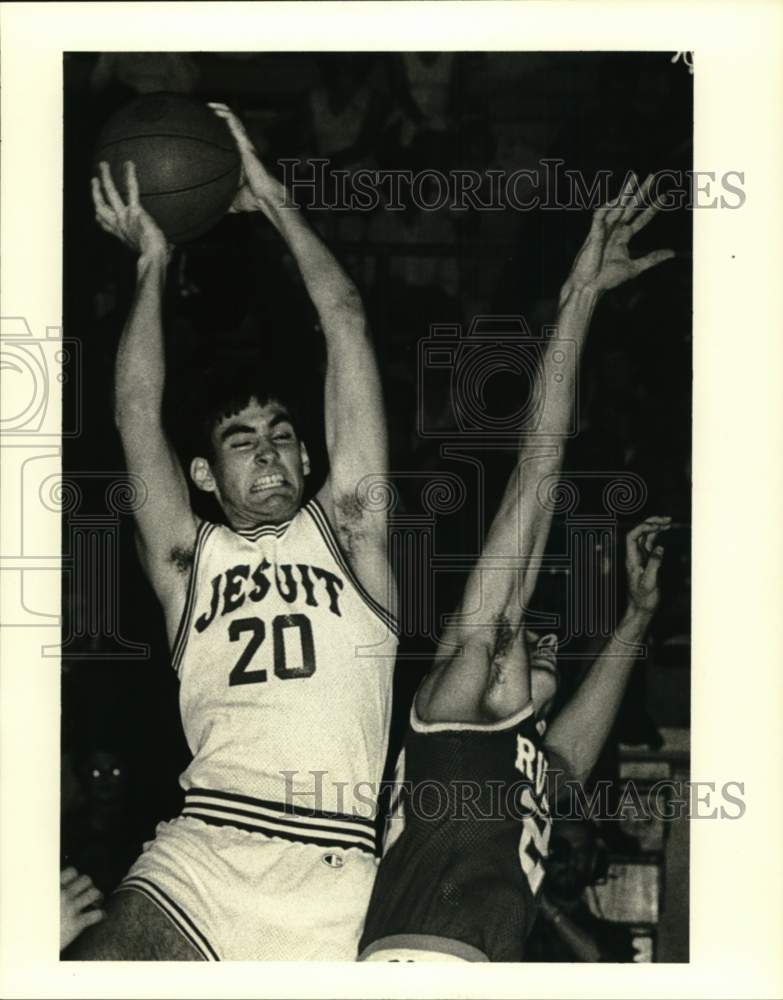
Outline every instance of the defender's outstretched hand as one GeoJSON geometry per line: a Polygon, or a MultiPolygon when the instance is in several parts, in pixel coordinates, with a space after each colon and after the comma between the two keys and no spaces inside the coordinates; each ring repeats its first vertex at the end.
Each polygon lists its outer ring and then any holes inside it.
{"type": "Polygon", "coordinates": [[[264,210],[264,204],[280,193],[282,189],[262,164],[254,146],[238,116],[225,104],[208,101],[208,105],[216,115],[224,120],[236,142],[241,159],[242,175],[240,185],[229,212],[239,212],[264,210]]]}
{"type": "Polygon", "coordinates": [[[79,874],[75,868],[68,867],[60,872],[60,951],[66,948],[82,931],[103,919],[104,914],[101,909],[87,909],[102,900],[102,895],[87,875],[79,874]]]}
{"type": "Polygon", "coordinates": [[[113,181],[108,163],[102,161],[99,165],[100,178],[93,177],[91,183],[97,222],[105,231],[113,235],[141,256],[160,256],[167,258],[171,249],[163,233],[149,213],[142,207],[139,197],[139,188],[134,163],[125,162],[125,173],[127,204],[123,201],[113,181]]]}
{"type": "Polygon", "coordinates": [[[658,574],[664,553],[663,547],[656,544],[659,533],[667,531],[671,526],[672,520],[670,516],[654,516],[648,518],[629,532],[626,541],[626,567],[629,591],[629,602],[632,607],[647,614],[652,614],[656,609],[659,602],[658,574]]]}
{"type": "Polygon", "coordinates": [[[637,259],[629,255],[628,244],[631,238],[649,223],[660,208],[654,203],[641,210],[653,180],[651,173],[640,187],[633,173],[618,198],[595,210],[590,231],[576,258],[569,279],[575,285],[590,289],[599,294],[617,286],[664,261],[675,257],[674,251],[669,249],[655,251],[637,259]]]}

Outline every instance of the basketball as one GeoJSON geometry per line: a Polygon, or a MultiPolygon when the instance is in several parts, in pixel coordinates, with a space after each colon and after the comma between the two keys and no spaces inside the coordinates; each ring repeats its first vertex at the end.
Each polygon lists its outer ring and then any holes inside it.
{"type": "Polygon", "coordinates": [[[94,159],[96,177],[98,162],[107,161],[119,192],[125,197],[125,161],[133,161],[136,167],[141,202],[171,242],[180,243],[195,239],[216,224],[228,210],[237,191],[240,175],[240,160],[236,145],[226,123],[215,115],[205,104],[176,94],[156,93],[142,96],[116,112],[104,126],[97,141],[94,159]]]}

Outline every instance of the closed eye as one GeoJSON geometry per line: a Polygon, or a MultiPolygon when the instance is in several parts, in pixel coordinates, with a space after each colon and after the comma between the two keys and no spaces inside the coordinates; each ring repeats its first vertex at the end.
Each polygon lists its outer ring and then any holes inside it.
{"type": "Polygon", "coordinates": [[[242,440],[231,443],[230,447],[233,449],[247,449],[253,446],[253,441],[249,440],[242,440]]]}

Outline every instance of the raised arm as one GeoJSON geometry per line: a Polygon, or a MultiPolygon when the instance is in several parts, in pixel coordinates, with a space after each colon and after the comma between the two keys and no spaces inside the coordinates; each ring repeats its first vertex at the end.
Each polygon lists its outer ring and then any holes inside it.
{"type": "Polygon", "coordinates": [[[188,558],[193,548],[198,523],[190,507],[187,483],[172,446],[163,431],[162,404],[165,376],[165,362],[161,310],[169,252],[163,233],[140,205],[138,187],[133,164],[126,165],[127,202],[122,200],[105,163],[100,166],[101,177],[91,180],[97,222],[138,254],[136,287],[131,309],[120,339],[115,368],[115,417],[129,471],[143,479],[147,498],[136,514],[138,546],[144,567],[171,623],[178,620],[185,597],[188,558]]]}
{"type": "Polygon", "coordinates": [[[329,479],[318,495],[362,583],[376,599],[384,603],[389,599],[385,512],[367,510],[357,496],[357,486],[366,476],[383,477],[387,474],[387,438],[379,374],[363,306],[356,287],[292,201],[283,185],[265,169],[239,119],[223,104],[209,105],[226,121],[239,147],[245,178],[231,211],[261,211],[279,232],[297,264],[305,286],[317,312],[327,347],[327,366],[325,384],[325,429],[330,468],[329,479]]]}
{"type": "Polygon", "coordinates": [[[632,177],[618,199],[594,212],[591,229],[560,292],[556,334],[549,342],[536,377],[544,401],[537,431],[522,436],[516,464],[486,539],[481,555],[468,580],[460,610],[441,640],[435,667],[421,687],[417,705],[437,717],[452,716],[486,690],[487,675],[480,656],[455,656],[455,649],[485,651],[490,662],[506,664],[506,676],[514,681],[493,686],[498,705],[485,705],[486,709],[501,714],[505,705],[522,701],[529,686],[522,642],[518,642],[525,608],[534,591],[552,517],[551,504],[541,504],[538,491],[545,478],[558,475],[563,459],[562,441],[574,403],[577,372],[595,306],[604,293],[674,255],[666,249],[633,260],[628,251],[628,240],[655,215],[655,205],[638,212],[652,181],[650,176],[640,188],[632,177]],[[567,342],[574,364],[566,367],[556,361],[567,342]],[[451,681],[456,669],[462,673],[457,684],[451,681]]]}
{"type": "MultiPolygon", "coordinates": [[[[482,614],[503,612],[511,621],[518,621],[536,586],[539,564],[549,532],[552,518],[551,504],[542,505],[539,495],[541,483],[560,472],[563,458],[562,443],[574,404],[577,373],[595,307],[603,294],[675,255],[671,250],[658,250],[636,260],[629,255],[628,241],[656,214],[656,205],[637,212],[649,189],[653,177],[648,177],[640,188],[632,177],[617,200],[595,211],[589,233],[560,292],[556,331],[545,352],[537,378],[544,401],[537,430],[522,437],[517,462],[484,546],[483,555],[467,587],[480,585],[480,578],[497,559],[514,553],[518,567],[499,573],[489,570],[488,578],[495,581],[490,591],[483,592],[482,614]],[[573,349],[574,365],[564,365],[556,361],[566,347],[573,349]]],[[[474,595],[467,591],[465,605],[475,608],[474,595]]]]}
{"type": "Polygon", "coordinates": [[[668,530],[671,524],[671,517],[650,517],[628,534],[626,544],[626,569],[628,581],[629,601],[625,614],[573,697],[557,716],[547,731],[545,744],[566,770],[566,778],[582,782],[587,779],[597,760],[616,717],[632,668],[659,602],[658,575],[663,556],[663,549],[658,543],[659,534],[668,530]]]}

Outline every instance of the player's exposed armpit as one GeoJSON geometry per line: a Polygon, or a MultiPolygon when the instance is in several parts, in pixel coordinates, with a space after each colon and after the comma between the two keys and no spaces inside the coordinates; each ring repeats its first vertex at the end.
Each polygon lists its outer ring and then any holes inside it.
{"type": "Polygon", "coordinates": [[[194,547],[186,548],[177,546],[170,551],[169,557],[171,562],[178,571],[183,574],[189,573],[193,564],[194,554],[194,547]]]}
{"type": "Polygon", "coordinates": [[[334,500],[336,519],[336,527],[340,541],[346,555],[350,557],[355,554],[357,542],[361,541],[365,534],[363,527],[364,508],[355,494],[346,494],[334,500]]]}
{"type": "Polygon", "coordinates": [[[516,630],[511,626],[509,618],[506,614],[501,612],[495,616],[494,623],[494,635],[493,644],[491,652],[491,660],[494,668],[496,661],[502,661],[514,641],[516,630]]]}

